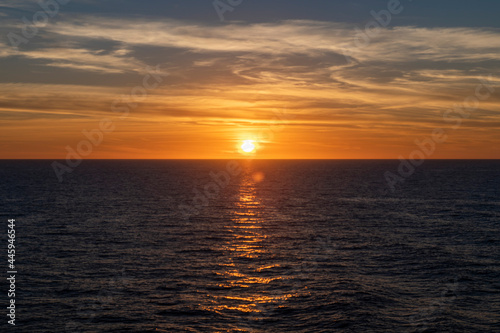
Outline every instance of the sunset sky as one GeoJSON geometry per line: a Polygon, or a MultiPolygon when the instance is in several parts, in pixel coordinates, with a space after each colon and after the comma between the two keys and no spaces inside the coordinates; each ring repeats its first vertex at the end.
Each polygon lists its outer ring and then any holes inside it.
{"type": "Polygon", "coordinates": [[[85,158],[245,158],[240,146],[247,139],[256,144],[255,158],[317,158],[394,159],[408,155],[417,148],[415,141],[430,137],[435,129],[444,129],[448,140],[438,144],[429,158],[500,158],[500,1],[450,1],[402,0],[390,18],[372,13],[388,12],[388,1],[352,1],[244,0],[219,16],[211,0],[134,1],[130,0],[74,0],[60,6],[46,22],[39,22],[36,34],[25,27],[41,9],[37,1],[1,1],[0,17],[0,158],[66,158],[68,147],[75,149],[86,137],[83,131],[94,131],[94,139],[100,141],[85,158]],[[113,130],[97,135],[103,118],[113,130]],[[17,36],[18,48],[12,46],[17,36]]]}

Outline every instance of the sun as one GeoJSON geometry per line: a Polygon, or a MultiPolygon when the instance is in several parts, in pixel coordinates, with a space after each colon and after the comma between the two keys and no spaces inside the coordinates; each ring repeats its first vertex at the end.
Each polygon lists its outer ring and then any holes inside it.
{"type": "Polygon", "coordinates": [[[248,153],[252,152],[255,148],[255,145],[252,143],[255,141],[251,140],[245,140],[242,145],[241,148],[244,152],[248,153]]]}

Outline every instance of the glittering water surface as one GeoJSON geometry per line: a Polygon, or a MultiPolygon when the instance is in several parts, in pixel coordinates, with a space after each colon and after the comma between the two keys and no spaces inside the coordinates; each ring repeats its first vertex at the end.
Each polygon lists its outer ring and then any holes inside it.
{"type": "MultiPolygon", "coordinates": [[[[2,219],[15,218],[17,241],[17,303],[16,332],[397,332],[499,332],[500,294],[500,161],[427,161],[393,193],[387,190],[383,172],[397,170],[399,161],[255,161],[223,161],[85,161],[59,183],[48,161],[0,161],[2,219]]],[[[2,279],[2,303],[6,304],[7,283],[2,279]]]]}

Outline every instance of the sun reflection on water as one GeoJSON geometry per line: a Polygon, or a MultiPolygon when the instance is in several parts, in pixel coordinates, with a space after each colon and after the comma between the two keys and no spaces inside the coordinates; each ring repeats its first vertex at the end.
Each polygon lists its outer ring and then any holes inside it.
{"type": "Polygon", "coordinates": [[[288,299],[292,295],[275,292],[271,292],[269,286],[285,278],[278,273],[271,273],[275,270],[279,271],[280,264],[271,262],[267,259],[272,257],[271,249],[265,244],[269,237],[264,227],[266,220],[266,212],[257,194],[257,185],[264,177],[260,173],[257,178],[254,173],[249,172],[242,176],[233,208],[230,212],[230,219],[225,227],[229,236],[220,249],[226,253],[223,259],[218,262],[219,269],[217,274],[221,281],[217,285],[217,290],[210,294],[211,302],[210,310],[222,315],[232,317],[236,323],[237,329],[253,329],[261,320],[269,315],[269,309],[288,299]]]}

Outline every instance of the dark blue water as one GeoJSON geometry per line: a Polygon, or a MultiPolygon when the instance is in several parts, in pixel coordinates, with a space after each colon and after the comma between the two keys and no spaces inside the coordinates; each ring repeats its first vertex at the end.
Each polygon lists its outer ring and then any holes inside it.
{"type": "Polygon", "coordinates": [[[16,306],[16,328],[7,325],[7,274],[1,279],[2,331],[33,332],[412,332],[500,332],[500,161],[427,161],[394,192],[388,191],[384,171],[396,172],[399,161],[254,161],[237,161],[228,167],[228,161],[85,161],[59,183],[48,161],[0,161],[0,196],[4,229],[1,240],[5,258],[3,271],[7,270],[7,219],[16,218],[16,306]]]}

